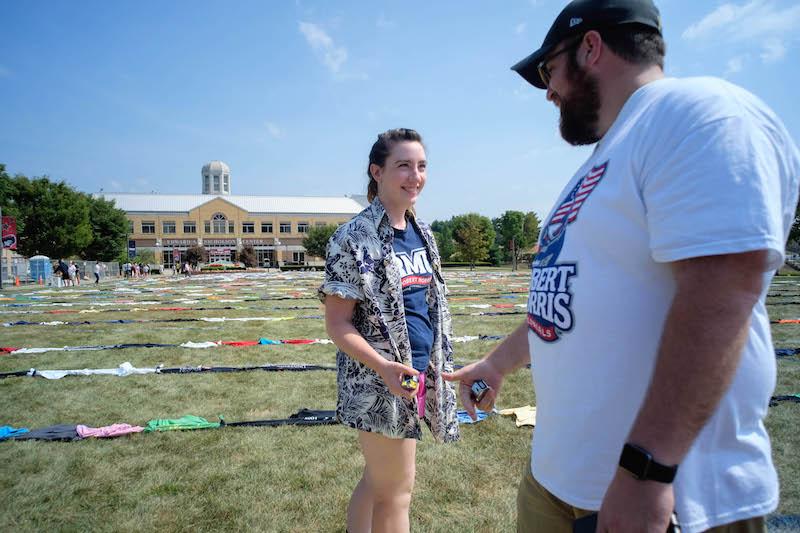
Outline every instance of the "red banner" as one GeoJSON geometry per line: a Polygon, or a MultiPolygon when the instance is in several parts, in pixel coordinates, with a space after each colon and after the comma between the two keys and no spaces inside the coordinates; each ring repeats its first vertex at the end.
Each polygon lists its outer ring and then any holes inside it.
{"type": "Polygon", "coordinates": [[[2,216],[2,248],[6,248],[16,250],[17,248],[17,235],[15,218],[10,216],[2,216]]]}

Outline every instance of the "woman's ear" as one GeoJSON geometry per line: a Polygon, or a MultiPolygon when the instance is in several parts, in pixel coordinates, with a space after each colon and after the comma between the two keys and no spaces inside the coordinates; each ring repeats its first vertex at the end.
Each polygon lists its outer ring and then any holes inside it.
{"type": "Polygon", "coordinates": [[[383,168],[378,165],[373,163],[369,165],[370,172],[373,178],[376,182],[380,183],[381,179],[381,175],[382,169],[383,168]]]}

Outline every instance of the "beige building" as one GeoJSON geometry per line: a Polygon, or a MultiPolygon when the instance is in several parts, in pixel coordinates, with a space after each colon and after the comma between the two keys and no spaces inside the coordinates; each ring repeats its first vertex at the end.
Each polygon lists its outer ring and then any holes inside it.
{"type": "Polygon", "coordinates": [[[250,245],[255,249],[260,266],[321,264],[322,258],[308,256],[301,242],[311,227],[329,224],[343,224],[367,205],[366,196],[318,197],[291,196],[287,197],[233,195],[230,170],[226,164],[219,161],[213,161],[203,167],[201,174],[203,194],[162,194],[98,193],[106,199],[115,201],[116,206],[127,213],[129,225],[129,248],[152,250],[158,262],[169,268],[184,261],[186,248],[197,245],[205,247],[209,254],[209,261],[236,261],[243,246],[250,245]]]}

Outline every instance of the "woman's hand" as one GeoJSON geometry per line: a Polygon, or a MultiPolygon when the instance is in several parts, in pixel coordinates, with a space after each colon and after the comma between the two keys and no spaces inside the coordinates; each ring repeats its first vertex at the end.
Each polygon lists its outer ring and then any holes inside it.
{"type": "Polygon", "coordinates": [[[385,361],[377,371],[391,393],[397,396],[405,398],[410,400],[415,398],[417,393],[417,389],[411,390],[406,389],[401,386],[401,381],[407,376],[416,376],[420,373],[413,368],[396,362],[389,361],[385,361]]]}

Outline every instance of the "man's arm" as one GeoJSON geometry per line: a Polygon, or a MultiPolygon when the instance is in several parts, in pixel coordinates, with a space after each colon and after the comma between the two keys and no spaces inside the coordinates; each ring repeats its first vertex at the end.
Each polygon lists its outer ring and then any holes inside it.
{"type": "MultiPolygon", "coordinates": [[[[751,313],[761,294],[767,258],[766,250],[745,253],[694,258],[673,263],[672,269],[676,283],[676,292],[666,319],[654,372],[643,403],[626,441],[648,450],[657,462],[668,465],[680,464],[700,431],[714,412],[735,376],[748,335],[751,313]]],[[[657,482],[637,480],[619,468],[603,500],[597,531],[664,531],[675,503],[671,485],[657,482]]]]}
{"type": "Polygon", "coordinates": [[[470,387],[475,380],[482,379],[492,388],[477,406],[485,411],[491,409],[499,392],[504,376],[528,363],[530,359],[527,335],[528,335],[528,325],[524,322],[485,358],[452,373],[443,373],[444,379],[448,381],[459,381],[459,393],[463,406],[472,419],[476,421],[475,405],[470,396],[470,387]]]}

